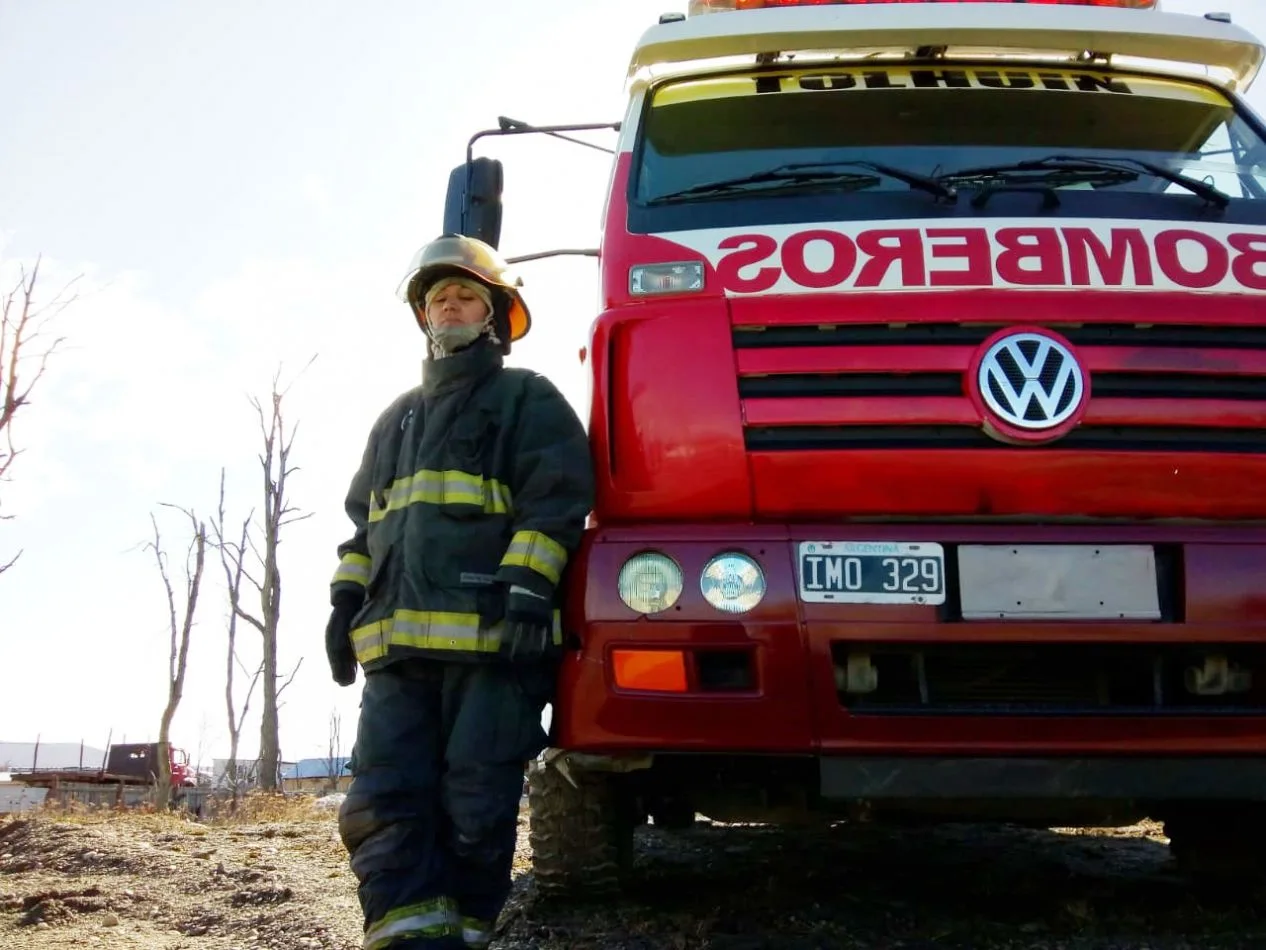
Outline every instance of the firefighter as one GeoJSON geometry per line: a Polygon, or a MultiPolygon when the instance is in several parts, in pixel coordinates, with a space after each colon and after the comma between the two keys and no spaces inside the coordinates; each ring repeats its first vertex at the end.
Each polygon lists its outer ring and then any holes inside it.
{"type": "Polygon", "coordinates": [[[341,560],[332,581],[326,646],[334,680],[345,687],[364,669],[361,709],[351,761],[352,782],[339,814],[340,834],[358,882],[367,949],[486,947],[508,894],[525,766],[547,743],[540,718],[552,696],[562,638],[556,597],[565,568],[579,541],[593,498],[592,463],[584,426],[554,385],[542,375],[503,365],[503,359],[530,328],[530,314],[504,263],[489,245],[469,237],[445,235],[421,248],[399,290],[424,332],[428,348],[421,384],[400,396],[376,419],[344,505],[356,531],[337,548],[341,560]]]}

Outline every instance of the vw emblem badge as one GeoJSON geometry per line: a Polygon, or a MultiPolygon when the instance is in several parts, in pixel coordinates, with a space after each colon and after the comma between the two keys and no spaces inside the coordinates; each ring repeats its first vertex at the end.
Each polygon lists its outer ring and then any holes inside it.
{"type": "Polygon", "coordinates": [[[984,411],[987,432],[1006,441],[1041,441],[1060,436],[1078,421],[1084,409],[1089,386],[1086,375],[1069,345],[1052,335],[1034,330],[1017,330],[999,335],[986,342],[975,371],[974,388],[984,411]]]}

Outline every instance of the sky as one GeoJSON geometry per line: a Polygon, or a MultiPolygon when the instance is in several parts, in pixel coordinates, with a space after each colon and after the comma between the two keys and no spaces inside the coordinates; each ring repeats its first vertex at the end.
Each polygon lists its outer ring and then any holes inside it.
{"type": "MultiPolygon", "coordinates": [[[[287,490],[305,518],[283,532],[280,666],[297,672],[281,698],[281,747],[286,760],[327,754],[331,716],[339,716],[344,755],[353,740],[362,677],[345,690],[331,681],[322,643],[336,547],[351,531],[341,505],[370,426],[392,397],[420,381],[423,339],[395,291],[415,250],[440,233],[448,170],[464,159],[468,136],[505,115],[536,124],[617,121],[623,116],[625,65],[639,35],[664,12],[684,12],[687,0],[482,0],[477,6],[445,0],[183,4],[146,0],[108,5],[85,0],[0,0],[0,88],[6,90],[0,165],[0,274],[8,285],[18,265],[43,256],[40,289],[48,298],[72,280],[76,299],[56,320],[65,341],[13,433],[22,452],[0,497],[0,563],[20,550],[19,563],[0,577],[0,741],[153,741],[166,698],[169,629],[161,577],[145,544],[157,517],[178,589],[190,530],[175,505],[214,515],[221,467],[227,470],[229,525],[260,506],[259,433],[249,396],[265,401],[280,366],[288,418],[298,423],[287,490]]],[[[480,152],[505,161],[504,254],[597,245],[610,157],[553,139],[531,136],[481,142],[480,152]]],[[[535,326],[508,361],[546,373],[586,419],[586,375],[578,356],[598,304],[597,263],[591,258],[558,258],[520,266],[535,326]]],[[[196,618],[186,684],[171,740],[208,766],[229,749],[224,689],[226,603],[221,567],[211,554],[196,618]]],[[[1236,23],[1266,39],[1266,12],[1257,0],[1164,0],[1172,12],[1230,11],[1236,23]]],[[[241,739],[243,757],[258,752],[258,692],[241,739]]],[[[242,628],[238,638],[246,666],[258,664],[258,637],[242,628]]],[[[1266,79],[1248,101],[1266,112],[1266,79]]],[[[611,147],[613,132],[586,136],[611,147]]]]}

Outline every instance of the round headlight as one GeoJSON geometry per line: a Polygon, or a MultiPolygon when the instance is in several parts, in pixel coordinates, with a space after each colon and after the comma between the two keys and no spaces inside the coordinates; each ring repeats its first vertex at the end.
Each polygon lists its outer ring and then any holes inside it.
{"type": "Polygon", "coordinates": [[[632,610],[646,614],[656,613],[670,608],[678,601],[683,589],[683,574],[677,563],[665,555],[655,552],[643,552],[632,557],[622,566],[618,578],[618,588],[621,599],[632,610]]]}
{"type": "Polygon", "coordinates": [[[726,553],[713,557],[703,569],[701,580],[701,590],[708,603],[719,610],[730,613],[741,613],[749,611],[759,604],[765,594],[766,586],[764,575],[759,565],[748,556],[738,553],[726,553]]]}

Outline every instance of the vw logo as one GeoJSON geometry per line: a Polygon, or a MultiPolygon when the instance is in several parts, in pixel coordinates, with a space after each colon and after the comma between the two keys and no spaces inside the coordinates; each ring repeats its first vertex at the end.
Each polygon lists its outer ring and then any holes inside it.
{"type": "Polygon", "coordinates": [[[985,406],[1000,422],[1032,434],[1054,429],[1069,421],[1081,408],[1087,388],[1084,372],[1069,348],[1051,336],[1031,331],[1018,331],[999,337],[983,354],[977,372],[976,386],[985,406]]]}

